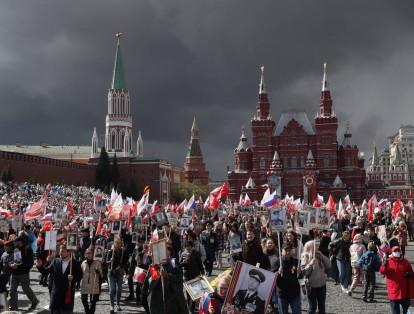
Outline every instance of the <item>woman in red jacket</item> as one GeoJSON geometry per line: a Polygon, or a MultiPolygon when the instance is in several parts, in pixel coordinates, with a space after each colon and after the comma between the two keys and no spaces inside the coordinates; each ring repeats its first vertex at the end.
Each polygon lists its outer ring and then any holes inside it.
{"type": "Polygon", "coordinates": [[[410,277],[413,277],[413,270],[411,264],[402,256],[400,248],[397,246],[392,247],[392,253],[389,258],[385,258],[379,272],[386,277],[386,284],[388,288],[388,298],[390,301],[391,310],[392,314],[400,314],[400,304],[403,310],[403,314],[406,314],[410,305],[409,281],[410,277]]]}

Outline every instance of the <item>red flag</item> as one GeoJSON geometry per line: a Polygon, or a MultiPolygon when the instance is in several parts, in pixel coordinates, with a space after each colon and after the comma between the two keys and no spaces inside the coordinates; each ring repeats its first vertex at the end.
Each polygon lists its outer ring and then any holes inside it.
{"type": "Polygon", "coordinates": [[[228,196],[229,194],[228,184],[226,180],[221,187],[221,188],[218,194],[218,199],[224,198],[228,196]]]}
{"type": "Polygon", "coordinates": [[[378,202],[377,199],[376,194],[375,194],[370,198],[369,203],[369,209],[368,218],[368,222],[371,222],[373,219],[373,214],[375,207],[377,207],[378,202]]]}
{"type": "Polygon", "coordinates": [[[97,227],[96,232],[96,234],[100,234],[102,230],[103,225],[102,222],[102,215],[103,214],[99,213],[99,218],[97,227]]]}
{"type": "Polygon", "coordinates": [[[391,212],[393,220],[394,219],[398,216],[398,215],[400,212],[402,208],[402,206],[400,198],[398,198],[393,204],[392,212],[391,212]]]}
{"type": "Polygon", "coordinates": [[[335,215],[335,211],[336,205],[333,199],[332,195],[330,195],[327,203],[326,206],[329,210],[330,212],[330,216],[334,216],[335,215]]]}
{"type": "Polygon", "coordinates": [[[75,215],[75,213],[73,205],[71,199],[68,199],[67,201],[66,210],[69,211],[68,216],[69,219],[73,218],[75,215]]]}
{"type": "Polygon", "coordinates": [[[46,194],[44,194],[40,199],[38,202],[33,203],[30,207],[26,212],[24,216],[24,221],[27,222],[27,221],[39,218],[43,215],[45,214],[47,207],[48,203],[46,194]]]}

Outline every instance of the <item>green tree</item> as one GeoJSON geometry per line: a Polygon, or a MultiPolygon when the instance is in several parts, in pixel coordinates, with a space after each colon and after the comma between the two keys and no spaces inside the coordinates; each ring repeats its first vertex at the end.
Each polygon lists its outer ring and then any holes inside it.
{"type": "Polygon", "coordinates": [[[96,187],[102,190],[103,191],[107,192],[109,191],[109,187],[111,183],[111,167],[109,157],[105,149],[105,147],[102,147],[101,150],[98,164],[96,170],[96,187]]]}
{"type": "Polygon", "coordinates": [[[115,152],[114,157],[112,162],[111,171],[111,183],[113,187],[117,190],[120,188],[119,185],[119,172],[117,160],[116,154],[115,152]]]}
{"type": "Polygon", "coordinates": [[[5,183],[9,183],[9,182],[13,181],[13,176],[11,171],[9,167],[7,167],[7,168],[3,170],[1,178],[1,181],[5,183]]]}
{"type": "Polygon", "coordinates": [[[131,177],[129,183],[129,185],[127,190],[126,195],[134,199],[135,200],[136,200],[141,196],[138,193],[138,188],[136,183],[134,179],[134,178],[131,177]]]}
{"type": "Polygon", "coordinates": [[[174,184],[172,185],[171,198],[173,202],[175,202],[179,203],[180,202],[186,198],[187,200],[194,194],[197,199],[200,195],[204,201],[209,194],[209,186],[196,184],[197,183],[181,182],[183,183],[174,184]]]}

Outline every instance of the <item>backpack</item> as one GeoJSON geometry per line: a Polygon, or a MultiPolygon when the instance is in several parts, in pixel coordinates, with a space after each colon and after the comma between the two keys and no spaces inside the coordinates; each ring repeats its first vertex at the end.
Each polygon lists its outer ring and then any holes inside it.
{"type": "Polygon", "coordinates": [[[375,271],[375,263],[374,258],[375,260],[375,255],[373,253],[369,253],[371,254],[368,254],[365,260],[365,262],[363,266],[363,269],[366,271],[375,271]]]}

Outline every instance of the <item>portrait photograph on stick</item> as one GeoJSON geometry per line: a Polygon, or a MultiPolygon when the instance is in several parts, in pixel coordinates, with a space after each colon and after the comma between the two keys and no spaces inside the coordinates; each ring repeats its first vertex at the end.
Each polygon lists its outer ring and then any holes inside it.
{"type": "Polygon", "coordinates": [[[114,234],[119,234],[121,230],[121,221],[117,220],[118,221],[113,221],[111,227],[111,233],[114,234]]]}
{"type": "Polygon", "coordinates": [[[297,221],[296,222],[296,231],[302,234],[308,234],[310,229],[310,212],[308,211],[298,211],[296,217],[297,221]]]}
{"type": "Polygon", "coordinates": [[[103,260],[104,251],[104,247],[99,245],[95,246],[94,254],[93,259],[93,260],[100,261],[102,262],[103,260]]]}
{"type": "Polygon", "coordinates": [[[286,230],[286,210],[284,206],[280,206],[282,207],[274,207],[269,209],[270,214],[270,218],[269,222],[270,226],[270,229],[272,233],[281,232],[286,230]]]}
{"type": "Polygon", "coordinates": [[[76,233],[69,233],[67,237],[67,249],[70,250],[77,250],[77,238],[78,238],[76,233]]]}
{"type": "Polygon", "coordinates": [[[231,313],[244,313],[265,314],[275,285],[276,279],[275,273],[254,266],[240,261],[237,261],[223,306],[223,312],[227,311],[231,313]]]}

